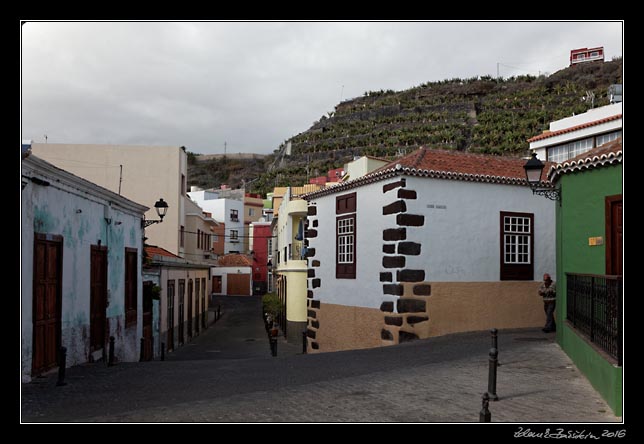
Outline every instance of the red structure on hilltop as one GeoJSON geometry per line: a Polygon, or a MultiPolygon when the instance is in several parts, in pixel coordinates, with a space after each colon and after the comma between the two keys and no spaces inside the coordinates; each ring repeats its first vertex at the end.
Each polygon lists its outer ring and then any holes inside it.
{"type": "Polygon", "coordinates": [[[604,61],[604,47],[596,47],[594,48],[584,48],[574,49],[570,51],[570,66],[581,63],[597,61],[604,61]]]}

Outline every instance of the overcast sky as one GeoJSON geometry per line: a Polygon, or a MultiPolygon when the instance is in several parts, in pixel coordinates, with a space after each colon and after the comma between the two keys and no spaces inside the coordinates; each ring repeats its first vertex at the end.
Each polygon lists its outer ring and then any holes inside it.
{"type": "Polygon", "coordinates": [[[182,145],[196,153],[222,153],[227,142],[227,152],[270,153],[284,141],[305,130],[342,100],[360,96],[367,90],[403,90],[429,81],[497,74],[497,65],[501,76],[550,73],[567,67],[571,48],[604,46],[607,60],[623,54],[623,22],[259,22],[27,22],[22,28],[22,139],[53,143],[92,143],[162,145],[182,145]]]}

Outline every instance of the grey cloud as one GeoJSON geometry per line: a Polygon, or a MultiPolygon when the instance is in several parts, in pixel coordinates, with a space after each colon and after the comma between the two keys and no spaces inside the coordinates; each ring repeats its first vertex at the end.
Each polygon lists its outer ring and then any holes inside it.
{"type": "Polygon", "coordinates": [[[302,131],[344,99],[362,95],[367,90],[404,89],[430,81],[495,73],[498,61],[504,76],[564,69],[570,49],[582,46],[605,46],[608,57],[622,54],[622,22],[534,23],[363,22],[349,23],[300,22],[296,23],[158,22],[93,23],[73,22],[31,22],[22,27],[22,137],[41,141],[46,133],[50,142],[184,145],[192,151],[204,153],[222,152],[225,140],[230,151],[272,152],[281,142],[302,131]]]}

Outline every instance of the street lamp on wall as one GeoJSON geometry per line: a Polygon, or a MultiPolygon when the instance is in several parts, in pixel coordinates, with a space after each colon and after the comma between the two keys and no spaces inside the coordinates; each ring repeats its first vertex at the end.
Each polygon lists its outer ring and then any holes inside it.
{"type": "Polygon", "coordinates": [[[540,195],[552,200],[561,201],[561,193],[559,188],[549,187],[540,187],[542,172],[545,166],[537,157],[537,153],[533,152],[531,157],[523,167],[525,171],[527,180],[533,193],[540,195]]]}
{"type": "Polygon", "coordinates": [[[163,219],[167,212],[168,206],[166,202],[161,197],[155,204],[154,206],[157,213],[160,218],[159,220],[146,220],[145,217],[142,219],[141,224],[142,228],[145,228],[153,224],[163,222],[163,219]]]}

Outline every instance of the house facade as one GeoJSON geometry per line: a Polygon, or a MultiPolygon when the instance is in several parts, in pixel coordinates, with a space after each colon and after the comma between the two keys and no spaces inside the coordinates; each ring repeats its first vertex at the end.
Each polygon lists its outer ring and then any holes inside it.
{"type": "MultiPolygon", "coordinates": [[[[225,224],[225,228],[223,238],[223,250],[224,254],[235,253],[242,253],[243,247],[243,242],[246,235],[244,221],[244,206],[243,201],[229,198],[221,198],[217,191],[207,190],[200,190],[188,192],[189,197],[206,212],[209,212],[216,221],[225,224]]],[[[219,236],[219,242],[221,242],[221,236],[219,236]]]]}
{"type": "Polygon", "coordinates": [[[622,142],[621,138],[551,168],[549,178],[561,191],[561,205],[557,207],[557,305],[556,309],[557,341],[579,369],[609,404],[617,416],[622,416],[622,383],[623,317],[624,309],[622,276],[623,266],[622,142]]]}
{"type": "Polygon", "coordinates": [[[552,162],[563,162],[620,137],[622,133],[622,102],[591,109],[584,113],[551,122],[548,130],[529,139],[530,150],[535,153],[539,159],[552,162]]]}
{"type": "Polygon", "coordinates": [[[152,320],[151,331],[148,336],[151,340],[154,358],[160,356],[162,348],[165,352],[171,352],[191,341],[195,337],[208,327],[208,309],[210,297],[210,265],[206,263],[199,264],[192,261],[188,261],[162,248],[153,246],[146,246],[147,257],[144,269],[144,280],[159,287],[158,301],[152,303],[152,320]]]}
{"type": "Polygon", "coordinates": [[[22,161],[21,225],[21,323],[22,365],[21,374],[23,382],[58,366],[57,358],[61,346],[67,349],[66,366],[106,359],[110,337],[114,337],[114,357],[121,361],[137,361],[140,357],[139,340],[142,336],[142,293],[141,270],[143,239],[142,219],[148,208],[61,169],[31,154],[22,161]]]}
{"type": "Polygon", "coordinates": [[[247,296],[252,294],[252,284],[253,262],[249,256],[240,254],[233,253],[222,256],[218,259],[218,265],[211,268],[212,284],[212,295],[218,295],[247,296]]]}
{"type": "Polygon", "coordinates": [[[247,235],[243,237],[243,246],[242,253],[249,254],[253,249],[250,245],[250,225],[255,222],[259,222],[263,215],[264,202],[260,194],[252,193],[244,193],[243,201],[244,207],[244,232],[247,235]]]}
{"type": "Polygon", "coordinates": [[[186,220],[186,224],[184,232],[184,239],[185,251],[191,253],[184,253],[191,261],[211,261],[215,264],[215,255],[213,247],[213,235],[218,232],[216,228],[220,224],[213,218],[211,214],[202,210],[196,203],[187,198],[185,208],[186,220]]]}
{"type": "Polygon", "coordinates": [[[184,147],[172,146],[140,146],[118,145],[34,143],[32,149],[35,155],[63,169],[150,208],[146,213],[146,219],[159,220],[154,208],[154,203],[161,198],[168,204],[168,211],[162,223],[152,225],[146,228],[146,236],[150,244],[157,245],[181,257],[186,251],[181,242],[182,238],[181,232],[185,230],[185,207],[186,199],[187,155],[184,147]]]}
{"type": "Polygon", "coordinates": [[[311,350],[320,352],[391,345],[413,339],[476,330],[542,326],[545,318],[537,289],[544,273],[555,273],[554,203],[528,192],[522,160],[425,149],[419,150],[360,178],[305,195],[308,204],[308,250],[307,333],[311,350]]]}
{"type": "Polygon", "coordinates": [[[251,255],[253,259],[253,294],[257,294],[262,295],[269,291],[269,282],[268,263],[271,258],[269,255],[272,249],[272,235],[270,222],[254,222],[250,224],[249,235],[251,255]]]}
{"type": "Polygon", "coordinates": [[[304,234],[308,208],[307,201],[302,199],[296,193],[300,190],[311,189],[307,187],[288,187],[281,199],[277,214],[273,220],[274,233],[276,237],[275,245],[276,251],[273,256],[273,262],[275,273],[274,283],[275,291],[285,307],[285,319],[280,319],[282,330],[286,333],[287,341],[296,341],[301,340],[301,332],[305,329],[307,321],[307,280],[308,270],[304,234]]]}

